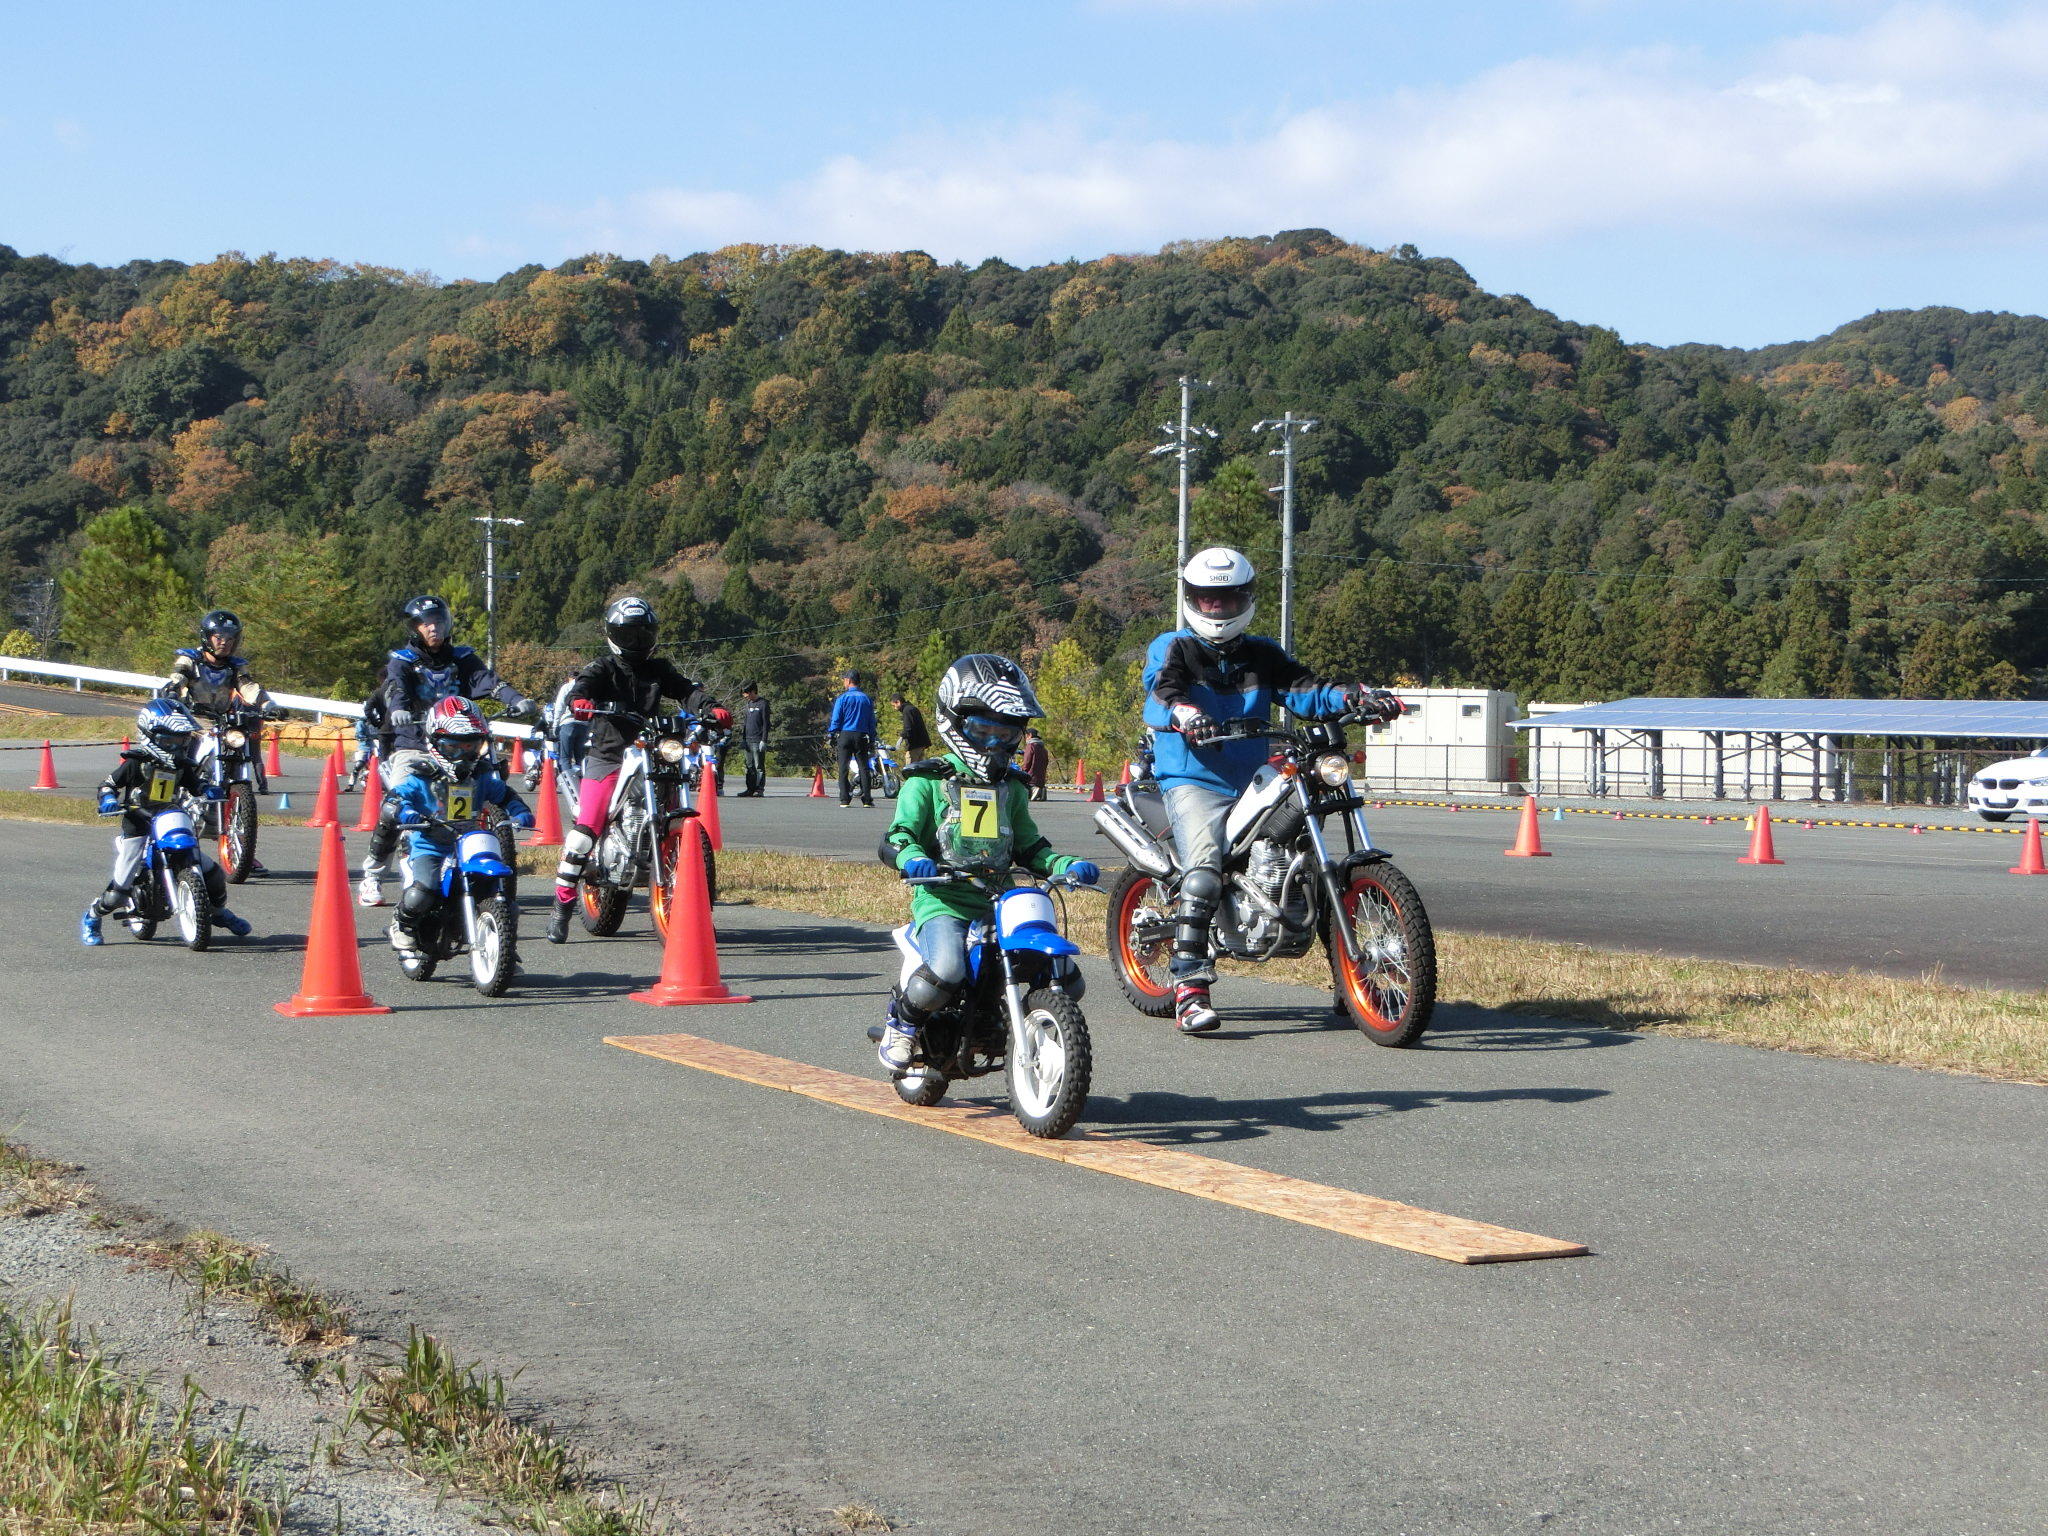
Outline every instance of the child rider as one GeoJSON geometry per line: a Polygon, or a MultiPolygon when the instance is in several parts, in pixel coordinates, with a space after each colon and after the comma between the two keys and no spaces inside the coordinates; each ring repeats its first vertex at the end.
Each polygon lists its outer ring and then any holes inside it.
{"type": "MultiPolygon", "coordinates": [[[[939,735],[948,752],[906,767],[894,817],[883,839],[880,856],[907,879],[931,878],[944,868],[1002,879],[1015,864],[1042,876],[1068,876],[1090,886],[1100,878],[1095,863],[1056,853],[1030,816],[1028,781],[1010,765],[1029,721],[1045,715],[1020,665],[997,654],[972,654],[955,661],[940,681],[937,695],[939,735]]],[[[923,961],[899,991],[877,1050],[882,1065],[899,1074],[911,1064],[919,1028],[958,999],[968,983],[968,927],[992,912],[992,898],[978,887],[964,883],[915,887],[911,896],[912,937],[923,961]]]]}
{"type": "MultiPolygon", "coordinates": [[[[132,902],[154,814],[176,808],[182,798],[218,798],[223,792],[207,782],[193,758],[200,724],[184,703],[159,697],[144,704],[135,718],[139,741],[122,753],[120,761],[98,789],[99,815],[122,817],[115,836],[112,875],[104,892],[85,908],[80,927],[81,942],[90,948],[103,944],[101,916],[125,911],[132,902]]],[[[250,923],[225,908],[226,883],[218,865],[201,851],[200,861],[215,921],[238,937],[250,933],[250,923]]]]}

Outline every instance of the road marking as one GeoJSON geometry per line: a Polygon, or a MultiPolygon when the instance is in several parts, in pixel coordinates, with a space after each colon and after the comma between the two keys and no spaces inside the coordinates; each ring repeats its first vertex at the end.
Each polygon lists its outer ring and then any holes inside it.
{"type": "Polygon", "coordinates": [[[761,1086],[936,1129],[1007,1148],[1450,1261],[1471,1264],[1586,1255],[1586,1247],[1176,1150],[1081,1131],[1053,1141],[1028,1135],[1006,1111],[994,1107],[945,1103],[925,1109],[904,1104],[890,1085],[685,1034],[607,1037],[606,1044],[761,1086]]]}

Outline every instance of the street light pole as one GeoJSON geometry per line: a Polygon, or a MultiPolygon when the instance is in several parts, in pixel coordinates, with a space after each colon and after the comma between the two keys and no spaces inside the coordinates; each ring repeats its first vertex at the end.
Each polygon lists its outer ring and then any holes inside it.
{"type": "Polygon", "coordinates": [[[1162,424],[1159,430],[1167,440],[1149,451],[1152,458],[1172,453],[1178,464],[1178,497],[1176,555],[1173,577],[1174,593],[1172,612],[1178,614],[1180,579],[1189,558],[1189,523],[1192,462],[1204,438],[1214,440],[1218,435],[1214,428],[1191,422],[1192,392],[1197,388],[1212,388],[1214,383],[1183,375],[1179,377],[1179,423],[1162,424]]]}
{"type": "Polygon", "coordinates": [[[1270,489],[1281,497],[1280,644],[1291,653],[1293,648],[1293,601],[1294,568],[1293,547],[1295,496],[1295,440],[1318,424],[1317,419],[1297,417],[1289,410],[1281,418],[1264,420],[1254,425],[1254,431],[1278,431],[1282,445],[1268,453],[1283,459],[1283,475],[1281,484],[1270,489]]]}
{"type": "Polygon", "coordinates": [[[496,665],[495,644],[496,528],[501,524],[509,526],[524,526],[524,520],[490,514],[471,519],[484,526],[485,564],[486,648],[486,664],[494,669],[496,665]]]}

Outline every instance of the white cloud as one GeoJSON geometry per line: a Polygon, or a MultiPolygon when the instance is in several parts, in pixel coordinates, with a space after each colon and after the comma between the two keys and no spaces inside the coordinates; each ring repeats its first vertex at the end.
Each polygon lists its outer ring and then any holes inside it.
{"type": "Polygon", "coordinates": [[[2048,169],[2048,17],[2028,14],[1993,22],[1940,5],[1899,5],[1856,30],[1814,34],[1759,52],[1740,71],[1703,79],[1698,59],[1672,50],[1515,62],[1456,85],[1293,114],[1248,137],[1210,143],[1145,133],[1068,104],[1027,122],[938,129],[872,152],[834,156],[803,177],[760,194],[716,188],[661,188],[548,218],[594,248],[678,251],[737,240],[806,241],[856,248],[920,247],[944,258],[1036,258],[1146,247],[1170,238],[1321,224],[1365,240],[1513,242],[1645,228],[1734,237],[1774,231],[1823,241],[2009,238],[2037,231],[2048,169]]]}

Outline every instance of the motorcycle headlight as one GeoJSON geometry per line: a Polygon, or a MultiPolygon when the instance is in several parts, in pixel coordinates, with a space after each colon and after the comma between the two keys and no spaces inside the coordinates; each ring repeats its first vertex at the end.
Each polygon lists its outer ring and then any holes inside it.
{"type": "Polygon", "coordinates": [[[239,729],[230,729],[224,733],[223,738],[225,744],[230,747],[240,748],[246,745],[247,739],[245,732],[239,729]]]}
{"type": "Polygon", "coordinates": [[[686,747],[682,741],[674,738],[664,738],[659,742],[657,752],[663,761],[673,764],[682,761],[686,754],[686,747]]]}
{"type": "Polygon", "coordinates": [[[1333,788],[1344,787],[1350,783],[1350,764],[1341,753],[1330,752],[1318,756],[1314,764],[1315,775],[1326,785],[1333,788]]]}

